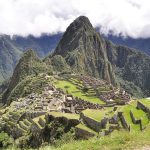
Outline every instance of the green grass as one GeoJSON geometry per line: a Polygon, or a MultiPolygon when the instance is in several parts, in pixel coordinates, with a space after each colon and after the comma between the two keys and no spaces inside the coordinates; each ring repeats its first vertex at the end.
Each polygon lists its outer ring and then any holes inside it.
{"type": "Polygon", "coordinates": [[[24,119],[24,121],[25,125],[30,126],[31,126],[32,123],[30,122],[26,119],[24,119]]]}
{"type": "Polygon", "coordinates": [[[104,102],[97,97],[93,95],[86,95],[86,93],[85,93],[81,90],[78,88],[77,87],[77,86],[72,83],[68,81],[62,80],[58,80],[55,84],[56,87],[59,88],[63,89],[64,91],[68,91],[68,93],[74,95],[72,96],[77,97],[90,102],[100,104],[105,104],[104,102]],[[67,86],[70,87],[66,89],[65,87],[67,86]]]}
{"type": "Polygon", "coordinates": [[[46,122],[45,117],[45,115],[41,115],[41,116],[34,118],[33,120],[41,130],[42,129],[44,128],[39,124],[39,120],[40,118],[46,122]]]}
{"type": "Polygon", "coordinates": [[[51,146],[41,147],[40,150],[139,150],[143,148],[141,147],[148,146],[150,147],[149,137],[150,133],[150,127],[145,130],[146,131],[140,132],[132,132],[130,133],[124,130],[119,131],[115,131],[110,135],[99,138],[97,138],[95,137],[88,140],[79,140],[75,141],[75,140],[68,143],[69,142],[67,142],[60,147],[56,148],[51,146]]]}
{"type": "Polygon", "coordinates": [[[129,104],[124,106],[120,109],[123,113],[123,115],[128,125],[130,125],[131,132],[134,131],[139,131],[140,129],[140,128],[139,124],[133,124],[130,114],[130,110],[134,109],[135,107],[132,105],[129,104]]]}
{"type": "Polygon", "coordinates": [[[79,120],[79,115],[77,114],[66,113],[56,112],[50,112],[47,114],[49,114],[55,117],[65,117],[69,119],[75,119],[79,120]]]}
{"type": "Polygon", "coordinates": [[[140,102],[146,106],[146,107],[150,108],[150,99],[142,99],[138,101],[140,102]]]}
{"type": "Polygon", "coordinates": [[[107,116],[108,117],[112,116],[114,113],[115,112],[111,112],[112,108],[104,108],[106,109],[99,110],[91,109],[87,109],[81,112],[84,114],[84,115],[96,121],[100,122],[103,118],[107,116]]]}
{"type": "Polygon", "coordinates": [[[147,114],[143,111],[135,108],[136,109],[131,109],[131,110],[133,114],[136,119],[137,120],[141,119],[142,121],[142,125],[146,126],[149,122],[147,114]]]}

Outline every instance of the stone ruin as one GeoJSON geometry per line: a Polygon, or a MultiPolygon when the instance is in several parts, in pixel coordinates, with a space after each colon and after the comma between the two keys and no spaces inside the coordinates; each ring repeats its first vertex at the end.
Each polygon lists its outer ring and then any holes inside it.
{"type": "Polygon", "coordinates": [[[90,86],[91,87],[96,90],[96,94],[100,99],[109,104],[111,103],[112,105],[112,103],[116,104],[116,103],[120,105],[124,105],[128,103],[130,100],[130,96],[127,92],[122,89],[116,88],[112,86],[113,85],[107,83],[107,82],[103,80],[99,80],[95,78],[86,76],[80,76],[81,81],[83,81],[83,85],[86,87],[90,86]],[[104,92],[98,92],[96,89],[99,87],[106,87],[106,84],[110,89],[111,90],[103,93],[104,92]],[[118,99],[120,101],[115,101],[118,99]]]}
{"type": "Polygon", "coordinates": [[[81,99],[77,97],[74,98],[72,95],[67,95],[66,98],[65,103],[64,101],[65,108],[63,108],[63,110],[64,112],[77,113],[77,114],[86,109],[101,109],[104,107],[98,104],[95,104],[81,99]]]}

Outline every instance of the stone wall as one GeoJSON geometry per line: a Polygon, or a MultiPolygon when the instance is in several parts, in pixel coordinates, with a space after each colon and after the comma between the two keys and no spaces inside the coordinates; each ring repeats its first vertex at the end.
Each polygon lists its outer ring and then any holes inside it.
{"type": "Polygon", "coordinates": [[[130,130],[130,127],[127,123],[124,117],[122,112],[118,112],[118,116],[120,119],[121,123],[123,127],[124,128],[130,130]]]}
{"type": "Polygon", "coordinates": [[[142,119],[136,119],[134,116],[133,112],[130,110],[130,115],[133,123],[136,124],[140,124],[141,120],[142,119]]]}
{"type": "Polygon", "coordinates": [[[148,117],[150,121],[150,109],[143,104],[139,101],[137,103],[137,108],[142,110],[146,113],[148,113],[148,117]]]}
{"type": "Polygon", "coordinates": [[[47,113],[43,111],[34,111],[32,112],[26,112],[22,115],[18,121],[19,123],[19,121],[25,119],[23,118],[32,119],[38,117],[47,113]]]}
{"type": "Polygon", "coordinates": [[[97,132],[101,132],[100,131],[102,127],[102,125],[101,121],[99,122],[98,122],[86,116],[82,113],[80,115],[84,123],[90,128],[97,132]]]}
{"type": "Polygon", "coordinates": [[[78,128],[76,126],[75,131],[75,136],[80,139],[80,138],[85,139],[89,139],[91,137],[95,136],[95,134],[87,131],[88,130],[84,130],[80,128],[78,128]]]}

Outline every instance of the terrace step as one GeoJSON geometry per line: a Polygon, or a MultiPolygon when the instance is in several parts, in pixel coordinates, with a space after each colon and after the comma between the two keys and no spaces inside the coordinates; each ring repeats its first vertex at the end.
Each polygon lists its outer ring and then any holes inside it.
{"type": "Polygon", "coordinates": [[[12,127],[15,126],[15,123],[9,120],[7,123],[12,127]]]}
{"type": "Polygon", "coordinates": [[[40,117],[38,123],[43,127],[45,127],[46,121],[44,117],[40,117]]]}
{"type": "Polygon", "coordinates": [[[25,119],[24,120],[24,124],[28,126],[31,126],[32,124],[29,120],[25,119]]]}
{"type": "Polygon", "coordinates": [[[19,121],[19,126],[26,131],[28,131],[29,127],[30,126],[24,125],[26,124],[22,121],[19,121]]]}
{"type": "Polygon", "coordinates": [[[17,124],[17,127],[19,131],[23,134],[25,134],[27,131],[23,129],[20,125],[21,124],[17,124]]]}
{"type": "Polygon", "coordinates": [[[45,127],[41,126],[41,124],[39,122],[39,117],[33,119],[34,124],[35,124],[39,127],[37,128],[43,129],[45,127]]]}
{"type": "Polygon", "coordinates": [[[76,137],[86,139],[90,138],[94,136],[98,135],[98,133],[88,127],[84,124],[81,123],[76,126],[75,127],[75,133],[76,137]]]}

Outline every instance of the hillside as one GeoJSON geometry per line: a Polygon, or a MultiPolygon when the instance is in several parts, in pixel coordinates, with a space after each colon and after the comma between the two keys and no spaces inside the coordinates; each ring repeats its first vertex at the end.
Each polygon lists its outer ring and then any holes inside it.
{"type": "Polygon", "coordinates": [[[109,40],[118,45],[122,45],[127,46],[131,48],[132,48],[142,51],[140,52],[148,53],[146,54],[150,55],[150,43],[149,45],[150,41],[150,38],[138,38],[124,37],[126,38],[118,36],[109,35],[107,36],[102,36],[106,39],[109,40]]]}
{"type": "Polygon", "coordinates": [[[0,35],[0,84],[4,81],[9,79],[12,76],[14,68],[24,52],[29,49],[34,49],[38,55],[38,56],[43,58],[44,57],[54,50],[61,36],[61,34],[56,34],[58,35],[43,35],[40,37],[29,36],[27,37],[14,36],[11,38],[10,36],[6,35],[0,35]]]}
{"type": "Polygon", "coordinates": [[[12,73],[14,69],[14,67],[16,63],[21,56],[22,52],[15,46],[12,44],[10,38],[9,38],[5,36],[1,36],[0,39],[0,85],[1,83],[1,82],[8,79],[12,73]]]}
{"type": "Polygon", "coordinates": [[[29,51],[25,52],[21,59],[19,61],[14,71],[13,76],[12,76],[9,84],[7,89],[3,95],[2,100],[3,103],[8,103],[7,101],[12,91],[18,84],[20,82],[28,76],[31,75],[38,75],[38,74],[43,72],[44,73],[48,72],[48,70],[46,64],[41,61],[33,50],[27,50],[29,51]]]}
{"type": "Polygon", "coordinates": [[[52,55],[49,56],[50,60],[57,55],[61,55],[69,66],[71,67],[73,72],[87,74],[98,78],[106,80],[114,85],[118,84],[125,89],[132,95],[148,97],[150,93],[149,89],[150,85],[149,79],[150,71],[150,56],[149,56],[134,49],[128,48],[129,47],[119,46],[114,44],[109,41],[107,41],[98,33],[94,29],[88,18],[81,16],[74,21],[67,29],[55,50],[52,57],[52,55]]]}
{"type": "Polygon", "coordinates": [[[54,52],[43,59],[39,58],[35,51],[31,49],[25,52],[17,64],[11,77],[9,83],[3,84],[0,88],[3,92],[0,96],[2,100],[2,105],[0,105],[0,148],[9,149],[9,148],[20,149],[91,149],[128,149],[138,149],[145,145],[149,145],[150,113],[150,98],[140,99],[136,97],[149,95],[149,83],[150,57],[134,49],[116,45],[102,38],[100,34],[96,32],[88,18],[84,16],[80,16],[69,26],[57,46],[54,52]]]}

